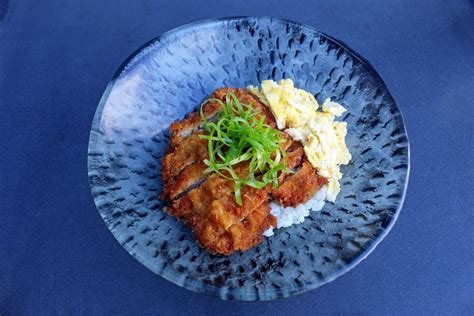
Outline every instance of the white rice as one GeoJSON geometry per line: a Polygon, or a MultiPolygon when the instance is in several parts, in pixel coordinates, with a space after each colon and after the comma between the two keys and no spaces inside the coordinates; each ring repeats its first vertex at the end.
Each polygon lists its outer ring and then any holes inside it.
{"type": "MultiPolygon", "coordinates": [[[[310,211],[320,211],[323,207],[325,203],[326,199],[326,191],[328,187],[324,186],[310,199],[304,204],[301,204],[294,208],[292,207],[284,207],[279,204],[275,202],[270,203],[271,210],[271,214],[277,218],[277,227],[274,229],[278,229],[282,227],[288,227],[294,224],[301,224],[310,213],[310,211]]],[[[273,228],[270,228],[262,234],[268,237],[274,234],[273,228]]]]}

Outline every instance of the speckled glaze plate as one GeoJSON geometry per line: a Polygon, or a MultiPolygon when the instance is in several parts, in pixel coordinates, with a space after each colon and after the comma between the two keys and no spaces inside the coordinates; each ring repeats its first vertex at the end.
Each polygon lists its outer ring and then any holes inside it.
{"type": "Polygon", "coordinates": [[[254,300],[269,300],[289,296],[318,287],[347,272],[367,256],[386,235],[395,222],[403,202],[409,173],[409,145],[402,115],[387,88],[372,66],[363,58],[340,42],[308,26],[280,19],[248,17],[210,20],[187,25],[168,32],[146,44],[125,61],[107,87],[98,107],[92,126],[88,155],[89,182],[95,203],[106,225],[124,248],[139,261],[155,273],[172,282],[191,290],[227,299],[254,300]],[[196,108],[216,88],[225,86],[244,87],[269,79],[292,78],[297,86],[313,93],[319,102],[329,96],[349,109],[342,119],[348,123],[347,144],[353,157],[349,165],[343,167],[342,189],[335,204],[327,203],[321,212],[313,212],[303,224],[276,231],[275,235],[249,251],[228,256],[212,255],[198,247],[189,228],[162,211],[163,202],[157,198],[162,187],[160,176],[161,159],[168,145],[168,125],[196,108]]]}

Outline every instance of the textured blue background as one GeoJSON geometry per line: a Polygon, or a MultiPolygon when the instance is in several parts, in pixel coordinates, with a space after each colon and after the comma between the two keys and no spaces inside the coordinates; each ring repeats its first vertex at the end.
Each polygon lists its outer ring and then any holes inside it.
{"type": "Polygon", "coordinates": [[[103,314],[110,313],[135,314],[300,314],[313,312],[325,315],[435,314],[450,315],[472,315],[474,311],[474,221],[472,187],[474,183],[473,153],[474,143],[474,5],[472,1],[395,1],[347,1],[329,2],[303,1],[293,4],[289,1],[175,1],[63,1],[0,1],[0,314],[103,314]],[[372,62],[388,86],[404,114],[411,142],[412,156],[411,177],[404,209],[392,232],[370,256],[354,270],[324,287],[289,299],[259,303],[221,301],[184,290],[154,275],[124,251],[106,228],[95,207],[88,188],[86,167],[89,132],[96,106],[108,81],[120,63],[140,45],[168,29],[200,19],[231,15],[268,15],[284,17],[311,25],[345,42],[372,62]]]}

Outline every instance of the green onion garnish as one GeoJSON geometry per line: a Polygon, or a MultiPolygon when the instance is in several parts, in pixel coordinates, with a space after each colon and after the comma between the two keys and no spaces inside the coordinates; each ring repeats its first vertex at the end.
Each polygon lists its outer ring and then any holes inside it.
{"type": "Polygon", "coordinates": [[[199,135],[200,138],[208,140],[209,159],[203,161],[208,167],[205,171],[206,173],[215,172],[223,178],[234,181],[235,198],[238,205],[242,205],[241,188],[244,184],[259,190],[272,182],[274,188],[278,188],[278,171],[286,172],[286,152],[281,150],[279,145],[286,140],[281,132],[268,126],[264,121],[265,116],[254,110],[251,105],[241,103],[234,93],[227,93],[225,103],[218,99],[208,99],[201,107],[200,114],[204,123],[205,135],[199,135]],[[221,107],[217,121],[213,122],[209,121],[203,112],[203,105],[211,100],[219,103],[221,107]],[[248,175],[242,177],[234,170],[234,166],[245,161],[249,161],[248,175]]]}

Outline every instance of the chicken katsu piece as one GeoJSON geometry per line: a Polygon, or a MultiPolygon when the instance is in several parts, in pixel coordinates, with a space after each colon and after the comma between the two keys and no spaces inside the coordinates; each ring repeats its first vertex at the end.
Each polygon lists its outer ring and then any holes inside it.
{"type": "Polygon", "coordinates": [[[162,177],[164,181],[167,181],[180,173],[184,169],[188,166],[201,161],[206,158],[208,152],[207,145],[207,141],[199,138],[198,136],[194,134],[183,140],[180,146],[176,146],[173,151],[164,156],[162,163],[162,177]]]}
{"type": "Polygon", "coordinates": [[[264,231],[275,224],[275,218],[270,214],[269,199],[271,184],[261,189],[257,189],[246,186],[242,189],[243,206],[237,205],[233,193],[233,183],[216,175],[212,175],[200,186],[192,190],[186,195],[178,199],[173,203],[168,211],[171,215],[184,220],[193,230],[197,240],[204,247],[215,253],[229,254],[235,251],[248,249],[260,242],[264,231]]]}
{"type": "MultiPolygon", "coordinates": [[[[261,242],[263,232],[276,225],[276,219],[270,212],[270,203],[273,199],[285,206],[295,206],[308,200],[324,182],[306,160],[302,145],[282,133],[283,138],[279,146],[280,150],[286,153],[286,167],[288,172],[279,171],[277,181],[279,185],[276,189],[271,183],[259,188],[243,185],[240,191],[241,203],[236,200],[235,184],[226,170],[223,177],[214,172],[206,172],[208,165],[204,162],[209,158],[208,141],[199,137],[204,133],[202,117],[198,112],[192,112],[186,118],[171,125],[170,150],[162,160],[162,175],[164,186],[161,198],[170,201],[166,210],[169,214],[184,221],[192,230],[200,245],[213,253],[230,254],[236,251],[244,251],[261,242]]],[[[250,105],[256,112],[256,120],[262,118],[269,128],[276,129],[275,120],[270,110],[253,95],[242,89],[223,88],[215,91],[208,102],[202,106],[202,113],[207,120],[212,120],[221,111],[221,103],[216,100],[225,101],[231,91],[242,104],[250,105]]],[[[250,164],[248,160],[237,165],[233,171],[236,176],[243,176],[249,173],[250,164]]],[[[255,181],[261,181],[264,175],[256,173],[255,181]]]]}
{"type": "Polygon", "coordinates": [[[285,207],[295,207],[300,204],[306,203],[320,188],[321,186],[327,184],[326,180],[318,175],[316,171],[309,162],[305,161],[299,170],[294,173],[286,177],[284,182],[276,189],[272,190],[271,194],[276,201],[285,207]]]}
{"type": "MultiPolygon", "coordinates": [[[[265,123],[274,128],[276,124],[270,110],[265,106],[253,95],[243,89],[223,88],[218,89],[210,96],[209,101],[204,104],[203,109],[203,113],[207,118],[212,119],[218,112],[220,108],[219,103],[215,99],[225,102],[227,94],[230,92],[234,93],[241,102],[245,104],[252,104],[252,106],[255,110],[260,112],[262,116],[265,116],[265,123]]],[[[199,112],[190,112],[188,117],[180,121],[176,121],[170,125],[169,129],[172,134],[170,138],[170,144],[172,148],[176,147],[182,141],[193,133],[202,131],[203,123],[201,118],[199,112]]]]}

